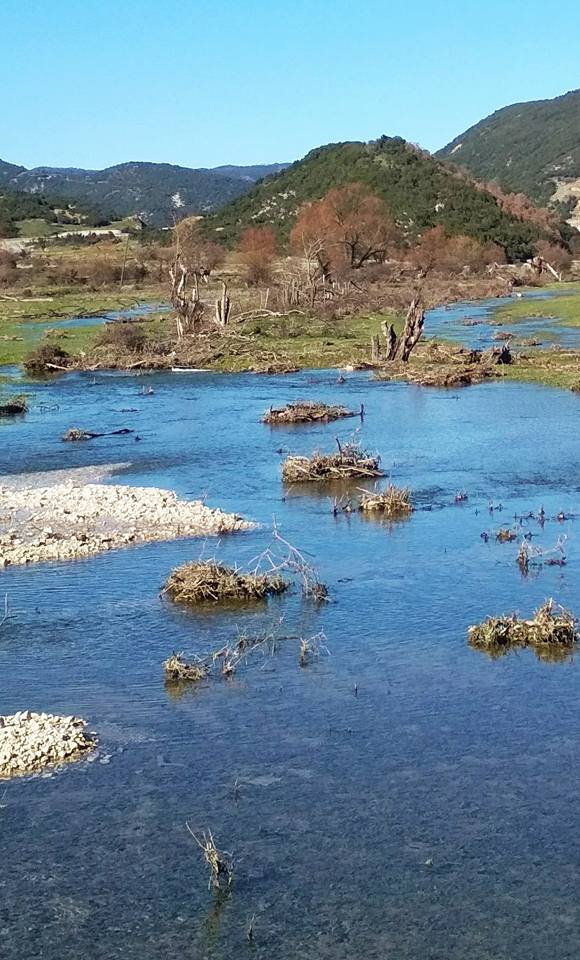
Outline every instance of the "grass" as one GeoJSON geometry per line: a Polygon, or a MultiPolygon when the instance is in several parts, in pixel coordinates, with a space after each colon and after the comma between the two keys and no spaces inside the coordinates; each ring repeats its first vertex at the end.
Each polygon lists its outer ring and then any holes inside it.
{"type": "Polygon", "coordinates": [[[17,222],[18,234],[18,238],[34,238],[47,237],[61,232],[66,228],[61,225],[54,223],[50,223],[43,219],[36,218],[22,220],[17,222]]]}
{"type": "MultiPolygon", "coordinates": [[[[371,337],[380,332],[381,320],[380,315],[364,314],[357,317],[333,320],[295,316],[275,318],[244,326],[244,335],[250,335],[253,339],[236,354],[230,352],[215,359],[211,364],[211,368],[225,372],[238,372],[280,361],[299,368],[339,368],[369,362],[371,337]]],[[[402,328],[402,321],[397,318],[393,321],[398,333],[402,328]]]]}
{"type": "MultiPolygon", "coordinates": [[[[0,339],[0,365],[10,365],[21,364],[29,353],[38,345],[42,336],[37,330],[27,329],[21,325],[4,325],[0,323],[0,337],[9,336],[16,336],[23,339],[11,340],[0,339]]],[[[88,349],[100,329],[99,325],[91,325],[64,331],[62,336],[51,338],[52,342],[56,342],[72,355],[88,349]]]]}
{"type": "Polygon", "coordinates": [[[539,317],[545,317],[560,325],[575,327],[580,326],[580,287],[574,287],[575,294],[570,294],[570,288],[567,284],[566,292],[545,300],[524,300],[507,303],[494,311],[493,318],[505,322],[516,323],[539,317]]]}
{"type": "MultiPolygon", "coordinates": [[[[37,325],[82,316],[98,316],[117,310],[130,308],[137,302],[157,301],[160,293],[151,291],[121,293],[117,291],[105,292],[58,291],[25,299],[0,299],[0,365],[21,363],[34,346],[43,338],[44,330],[39,330],[37,325]]],[[[86,326],[61,328],[54,338],[71,354],[89,350],[96,336],[102,329],[102,324],[87,324],[86,326]]],[[[150,323],[152,335],[155,331],[156,323],[150,323]]]]}

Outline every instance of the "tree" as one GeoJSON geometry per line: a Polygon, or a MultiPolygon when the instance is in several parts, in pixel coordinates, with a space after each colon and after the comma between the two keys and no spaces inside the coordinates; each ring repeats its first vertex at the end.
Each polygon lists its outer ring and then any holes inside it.
{"type": "Polygon", "coordinates": [[[223,247],[205,237],[202,232],[200,219],[193,217],[189,217],[179,222],[175,228],[176,253],[182,264],[197,282],[201,279],[207,281],[211,273],[221,266],[225,258],[225,253],[223,247]]]}
{"type": "Polygon", "coordinates": [[[302,207],[291,233],[290,242],[295,251],[306,252],[310,258],[314,258],[323,277],[329,276],[331,272],[336,275],[347,270],[357,270],[370,261],[383,261],[401,242],[400,232],[388,213],[383,200],[370,192],[364,184],[354,182],[329,191],[323,199],[302,207]]]}
{"type": "Polygon", "coordinates": [[[252,285],[257,285],[261,283],[266,283],[270,280],[272,264],[277,254],[277,238],[272,228],[267,226],[261,227],[249,227],[241,234],[239,249],[246,268],[246,280],[252,285]]]}
{"type": "Polygon", "coordinates": [[[489,263],[505,263],[505,252],[495,243],[483,244],[471,237],[460,235],[448,236],[443,226],[438,226],[424,232],[411,252],[410,258],[424,276],[433,271],[449,274],[461,273],[466,268],[471,271],[483,270],[489,263]]]}

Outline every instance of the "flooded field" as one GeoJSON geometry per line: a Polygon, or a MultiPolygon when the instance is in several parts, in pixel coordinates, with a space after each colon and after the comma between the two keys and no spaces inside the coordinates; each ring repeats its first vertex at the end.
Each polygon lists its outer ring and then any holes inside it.
{"type": "MultiPolygon", "coordinates": [[[[0,423],[0,474],[122,463],[112,482],[166,487],[259,522],[260,528],[224,539],[147,544],[80,561],[1,571],[0,598],[8,594],[11,616],[0,628],[0,713],[33,710],[84,716],[100,737],[95,757],[58,773],[0,784],[0,827],[2,835],[0,949],[3,960],[41,957],[45,960],[262,957],[266,960],[385,960],[571,960],[580,951],[580,827],[572,811],[580,789],[580,708],[577,659],[545,663],[528,650],[495,660],[466,646],[467,627],[488,615],[516,610],[527,616],[549,596],[580,614],[580,430],[580,400],[573,393],[523,384],[492,383],[457,391],[374,382],[364,372],[337,383],[337,371],[307,371],[283,377],[214,374],[74,375],[28,387],[31,409],[24,420],[0,423]],[[244,566],[270,544],[273,519],[285,538],[305,553],[329,588],[330,602],[313,606],[296,591],[256,607],[188,611],[159,595],[172,568],[201,555],[244,566]],[[395,484],[411,487],[416,511],[397,524],[332,512],[336,489],[284,488],[279,477],[283,457],[348,441],[356,430],[395,484]],[[208,681],[189,689],[164,684],[162,663],[174,650],[204,656],[241,632],[273,631],[280,638],[274,655],[250,657],[230,681],[208,681]],[[266,408],[302,398],[366,407],[365,421],[273,429],[258,422],[266,408]],[[233,888],[222,898],[208,891],[206,865],[185,824],[198,833],[207,828],[236,861],[233,888]],[[567,565],[520,572],[515,557],[524,532],[546,549],[566,535],[567,565]],[[138,433],[64,445],[59,438],[72,426],[106,432],[125,427],[138,433]],[[301,668],[297,640],[324,630],[326,649],[301,668]],[[518,529],[518,541],[500,544],[495,535],[500,526],[518,529]],[[513,519],[544,507],[546,524],[513,519]]],[[[427,333],[447,335],[433,320],[427,333]]]]}

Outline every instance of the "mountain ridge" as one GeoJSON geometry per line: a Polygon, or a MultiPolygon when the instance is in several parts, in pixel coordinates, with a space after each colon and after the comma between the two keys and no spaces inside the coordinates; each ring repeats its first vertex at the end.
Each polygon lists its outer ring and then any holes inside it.
{"type": "Polygon", "coordinates": [[[82,168],[41,166],[29,169],[0,159],[0,187],[7,190],[53,197],[65,197],[73,201],[89,204],[98,209],[108,218],[137,214],[145,221],[157,226],[169,226],[176,217],[191,214],[206,214],[246,191],[255,181],[271,171],[284,168],[284,164],[262,164],[237,167],[233,165],[215,169],[182,167],[178,165],[143,161],[129,161],[99,170],[90,170],[82,168]]]}
{"type": "Polygon", "coordinates": [[[515,192],[523,192],[539,203],[558,205],[568,213],[580,206],[580,90],[573,90],[554,98],[520,102],[505,106],[481,120],[456,137],[436,154],[437,158],[460,164],[478,177],[497,182],[505,189],[515,192]]]}

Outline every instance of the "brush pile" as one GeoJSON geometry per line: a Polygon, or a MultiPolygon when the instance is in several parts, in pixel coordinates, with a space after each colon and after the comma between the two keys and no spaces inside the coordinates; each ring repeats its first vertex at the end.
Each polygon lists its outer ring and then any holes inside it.
{"type": "Polygon", "coordinates": [[[406,488],[398,488],[390,483],[385,490],[374,492],[363,492],[359,504],[359,509],[364,512],[371,513],[380,513],[390,519],[405,517],[410,515],[413,511],[410,490],[406,488]]]}
{"type": "Polygon", "coordinates": [[[282,467],[282,478],[285,483],[324,482],[354,478],[365,478],[380,477],[384,475],[380,468],[380,458],[369,455],[356,444],[348,444],[343,447],[339,445],[338,453],[326,454],[317,451],[313,453],[311,457],[299,456],[291,456],[287,458],[282,467]]]}
{"type": "Polygon", "coordinates": [[[388,364],[376,372],[375,378],[382,380],[404,379],[412,383],[424,386],[445,387],[465,386],[477,383],[498,375],[498,369],[513,362],[513,358],[508,346],[493,347],[485,351],[430,342],[423,350],[414,354],[409,364],[388,364]]]}
{"type": "Polygon", "coordinates": [[[280,408],[271,408],[263,415],[262,422],[271,425],[280,425],[335,421],[342,418],[352,417],[356,415],[350,410],[342,406],[334,406],[320,402],[306,401],[299,401],[280,408]]]}
{"type": "Polygon", "coordinates": [[[28,405],[26,397],[23,395],[8,396],[3,402],[0,402],[0,417],[7,416],[14,416],[26,413],[28,409],[28,405]]]}
{"type": "Polygon", "coordinates": [[[468,628],[468,642],[473,647],[491,653],[500,653],[514,647],[550,647],[571,650],[578,641],[578,635],[575,618],[570,612],[557,605],[550,599],[536,611],[533,618],[529,620],[521,620],[514,615],[502,617],[489,617],[480,624],[468,628]]]}
{"type": "Polygon", "coordinates": [[[173,571],[165,584],[164,591],[174,602],[192,605],[203,603],[222,603],[257,600],[264,600],[270,595],[283,593],[288,587],[288,582],[279,574],[242,573],[233,568],[213,562],[194,561],[180,566],[173,571]]]}

